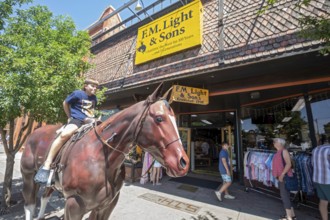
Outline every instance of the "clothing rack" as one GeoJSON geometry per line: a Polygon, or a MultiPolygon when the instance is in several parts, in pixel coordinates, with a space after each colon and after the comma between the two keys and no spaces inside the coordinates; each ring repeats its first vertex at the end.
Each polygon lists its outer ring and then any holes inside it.
{"type": "Polygon", "coordinates": [[[247,148],[247,151],[250,152],[252,151],[259,152],[274,153],[276,153],[276,151],[274,150],[265,149],[253,148],[247,148]]]}
{"type": "MultiPolygon", "coordinates": [[[[318,205],[310,201],[306,201],[304,198],[302,189],[300,190],[295,193],[290,193],[294,195],[291,197],[291,201],[298,207],[302,206],[314,209],[318,209],[318,205]]],[[[280,199],[280,197],[275,195],[276,193],[270,189],[266,188],[268,186],[262,187],[258,186],[254,186],[251,179],[248,179],[249,183],[250,183],[250,187],[246,186],[245,191],[248,192],[249,190],[257,192],[274,198],[280,199]]],[[[263,149],[251,148],[247,148],[247,152],[255,152],[276,153],[276,150],[263,149]]],[[[294,156],[298,155],[299,154],[311,155],[311,152],[305,151],[289,151],[290,153],[292,152],[294,156]]]]}
{"type": "MultiPolygon", "coordinates": [[[[297,192],[292,200],[293,201],[297,201],[297,207],[302,206],[303,206],[314,209],[318,210],[318,204],[314,203],[315,202],[307,201],[308,200],[304,199],[303,192],[302,190],[297,191],[297,192]],[[308,203],[310,204],[307,204],[308,203]]],[[[312,152],[310,151],[306,151],[298,150],[296,151],[289,151],[290,153],[292,152],[293,154],[293,156],[302,155],[312,156],[312,152]]]]}
{"type": "Polygon", "coordinates": [[[294,155],[297,154],[301,154],[312,155],[312,152],[309,151],[297,150],[288,149],[289,152],[291,153],[291,151],[294,155]]]}
{"type": "MultiPolygon", "coordinates": [[[[258,187],[253,186],[251,179],[248,179],[249,182],[251,187],[246,187],[245,190],[247,192],[250,190],[256,191],[256,192],[264,194],[269,196],[276,197],[276,196],[270,194],[271,191],[272,193],[272,191],[266,188],[258,187]]],[[[265,149],[253,148],[247,148],[247,152],[255,152],[272,153],[276,153],[276,151],[274,150],[265,149]]]]}

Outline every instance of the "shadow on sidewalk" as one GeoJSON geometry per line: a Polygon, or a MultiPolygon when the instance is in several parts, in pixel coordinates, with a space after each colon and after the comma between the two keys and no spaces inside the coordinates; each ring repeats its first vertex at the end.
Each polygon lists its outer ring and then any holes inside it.
{"type": "MultiPolygon", "coordinates": [[[[236,182],[229,188],[230,193],[234,195],[237,199],[233,200],[228,200],[224,199],[223,202],[219,202],[216,197],[213,189],[209,187],[202,187],[191,184],[178,181],[171,181],[170,177],[164,175],[161,186],[154,186],[150,183],[142,184],[138,182],[132,183],[126,183],[126,185],[132,185],[163,193],[191,200],[193,202],[198,202],[232,210],[249,215],[256,216],[267,219],[279,219],[285,212],[281,201],[279,197],[273,197],[250,190],[236,182]]],[[[320,216],[318,210],[313,209],[302,206],[297,206],[297,203],[293,203],[294,208],[298,219],[305,219],[314,220],[319,219],[320,216]]],[[[203,218],[206,219],[213,219],[211,218],[203,218]]]]}
{"type": "MultiPolygon", "coordinates": [[[[18,178],[20,179],[14,179],[12,183],[12,197],[11,201],[12,205],[11,206],[8,214],[0,215],[0,220],[7,220],[11,219],[20,220],[24,220],[25,218],[24,207],[24,201],[23,196],[21,190],[22,192],[23,183],[22,178],[18,178]]],[[[54,216],[54,213],[56,213],[61,210],[64,206],[65,200],[61,195],[60,193],[56,192],[54,192],[47,206],[45,219],[48,220],[54,220],[61,219],[61,214],[58,216],[54,216]]],[[[38,194],[36,213],[39,211],[40,203],[40,198],[44,190],[44,187],[40,187],[38,194]]],[[[0,183],[0,195],[2,199],[2,193],[3,183],[0,183]]]]}

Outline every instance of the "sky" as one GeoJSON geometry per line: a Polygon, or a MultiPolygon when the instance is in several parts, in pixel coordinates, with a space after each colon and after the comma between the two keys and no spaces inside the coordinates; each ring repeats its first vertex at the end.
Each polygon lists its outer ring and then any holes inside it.
{"type": "MultiPolygon", "coordinates": [[[[102,13],[108,6],[112,5],[116,10],[130,0],[34,0],[33,3],[28,4],[23,7],[28,7],[34,5],[41,5],[48,6],[49,10],[53,12],[54,16],[59,15],[67,15],[71,17],[74,21],[78,30],[83,30],[85,29],[99,19],[102,13]]],[[[152,0],[144,0],[144,4],[147,6],[149,2],[152,2],[152,0]]],[[[134,3],[130,8],[134,9],[135,5],[134,3]]],[[[127,9],[124,13],[130,13],[127,9]]],[[[126,15],[121,15],[122,17],[126,15]]]]}

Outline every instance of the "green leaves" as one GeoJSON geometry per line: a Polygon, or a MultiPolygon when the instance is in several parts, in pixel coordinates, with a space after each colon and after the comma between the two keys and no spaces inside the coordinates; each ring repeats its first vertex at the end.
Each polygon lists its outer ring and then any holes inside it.
{"type": "Polygon", "coordinates": [[[303,37],[308,38],[314,40],[320,40],[324,42],[325,42],[325,47],[320,51],[325,55],[329,54],[330,50],[330,19],[322,16],[318,17],[306,16],[300,20],[300,24],[302,25],[303,29],[301,33],[303,37]]]}
{"type": "Polygon", "coordinates": [[[17,5],[21,6],[22,4],[32,2],[32,0],[4,0],[0,1],[0,30],[2,30],[4,28],[5,24],[5,19],[7,19],[13,12],[13,8],[16,4],[17,5]]]}
{"type": "Polygon", "coordinates": [[[0,64],[2,68],[0,70],[0,126],[17,117],[23,114],[28,113],[38,121],[46,121],[51,123],[60,121],[65,118],[62,103],[66,96],[75,89],[82,88],[82,73],[86,72],[91,66],[86,60],[91,56],[89,49],[91,45],[89,35],[84,31],[77,31],[74,23],[71,18],[62,16],[57,17],[53,17],[52,13],[45,7],[41,6],[37,6],[24,10],[17,10],[17,16],[9,18],[7,24],[0,36],[0,64]]]}

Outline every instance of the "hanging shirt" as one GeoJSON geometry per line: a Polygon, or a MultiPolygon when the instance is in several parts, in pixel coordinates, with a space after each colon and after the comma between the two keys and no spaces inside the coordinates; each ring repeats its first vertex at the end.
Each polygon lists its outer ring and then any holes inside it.
{"type": "Polygon", "coordinates": [[[79,90],[72,92],[64,101],[70,104],[71,117],[82,121],[86,118],[89,117],[94,117],[94,110],[97,103],[97,99],[95,95],[88,96],[85,91],[79,90]]]}
{"type": "Polygon", "coordinates": [[[313,182],[321,184],[330,184],[330,145],[326,143],[326,145],[319,146],[314,149],[312,153],[313,177],[313,182]]]}

